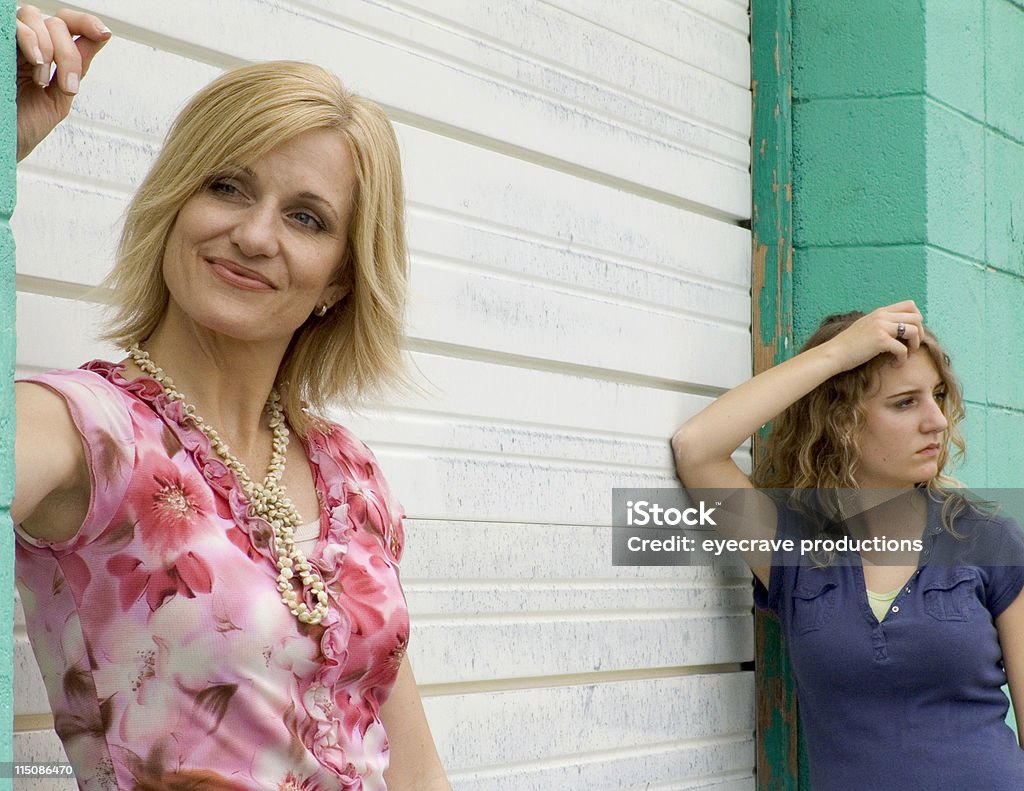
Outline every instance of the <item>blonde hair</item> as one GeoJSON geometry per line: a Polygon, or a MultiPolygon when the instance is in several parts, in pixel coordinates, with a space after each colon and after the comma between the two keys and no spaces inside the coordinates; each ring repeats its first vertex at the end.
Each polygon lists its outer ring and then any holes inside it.
{"type": "MultiPolygon", "coordinates": [[[[797,490],[812,488],[834,490],[858,488],[856,477],[861,460],[858,439],[865,422],[864,397],[876,384],[880,368],[893,359],[891,354],[881,354],[857,367],[833,376],[783,411],[773,422],[754,466],[752,480],[758,488],[797,490]]],[[[949,491],[959,485],[956,479],[946,474],[945,468],[951,461],[960,462],[966,446],[958,426],[965,414],[962,389],[952,369],[949,358],[932,332],[925,328],[921,346],[934,362],[946,393],[940,408],[948,423],[941,442],[936,477],[919,484],[943,503],[943,523],[952,531],[952,520],[963,510],[967,501],[949,491]]],[[[827,316],[800,350],[805,351],[829,341],[864,315],[861,311],[827,316]]]]}
{"type": "Polygon", "coordinates": [[[104,284],[115,290],[113,325],[103,337],[125,347],[148,338],[163,318],[170,297],[161,271],[167,239],[182,206],[224,170],[250,164],[277,146],[307,131],[319,129],[335,130],[347,144],[356,178],[344,263],[352,291],[323,317],[311,316],[295,333],[280,366],[277,382],[291,426],[301,436],[324,420],[319,416],[329,402],[337,400],[350,404],[385,387],[409,383],[402,358],[408,263],[404,224],[404,199],[399,150],[393,128],[380,106],[347,90],[333,74],[317,66],[290,60],[247,65],[225,73],[193,97],[172,125],[159,156],[128,207],[115,266],[104,284]]]}

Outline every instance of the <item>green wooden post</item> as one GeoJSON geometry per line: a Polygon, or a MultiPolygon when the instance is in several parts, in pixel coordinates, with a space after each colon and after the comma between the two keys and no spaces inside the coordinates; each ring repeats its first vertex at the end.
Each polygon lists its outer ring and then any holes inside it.
{"type": "MultiPolygon", "coordinates": [[[[792,93],[791,0],[752,0],[753,157],[752,162],[753,193],[752,224],[753,265],[752,308],[754,373],[758,373],[788,358],[793,352],[792,209],[792,93]]],[[[757,711],[757,786],[760,791],[796,791],[808,788],[799,732],[794,685],[779,627],[773,619],[759,612],[755,616],[757,711]]]]}

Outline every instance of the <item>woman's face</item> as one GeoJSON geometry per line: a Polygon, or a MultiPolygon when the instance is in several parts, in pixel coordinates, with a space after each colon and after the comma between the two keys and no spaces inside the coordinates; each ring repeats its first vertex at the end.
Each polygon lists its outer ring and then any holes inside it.
{"type": "Polygon", "coordinates": [[[184,204],[169,235],[163,262],[163,274],[171,296],[169,316],[176,312],[204,328],[237,339],[249,341],[270,340],[287,341],[321,303],[331,306],[347,293],[347,273],[342,268],[356,175],[345,142],[335,131],[314,129],[283,143],[246,168],[224,171],[184,204]]]}
{"type": "Polygon", "coordinates": [[[944,433],[949,424],[940,409],[945,395],[945,385],[931,356],[925,348],[912,352],[902,367],[886,364],[881,367],[876,380],[877,387],[866,394],[862,405],[866,419],[858,441],[861,461],[856,477],[858,485],[863,488],[883,487],[902,488],[932,479],[938,472],[938,461],[944,442],[944,433]]]}

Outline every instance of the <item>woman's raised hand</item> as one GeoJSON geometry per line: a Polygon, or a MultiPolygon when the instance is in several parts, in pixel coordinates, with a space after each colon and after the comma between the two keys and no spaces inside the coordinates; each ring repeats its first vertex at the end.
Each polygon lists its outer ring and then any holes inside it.
{"type": "Polygon", "coordinates": [[[98,17],[79,11],[62,10],[56,16],[46,17],[35,7],[27,5],[18,9],[16,25],[17,53],[17,160],[21,160],[67,116],[81,80],[95,55],[110,38],[111,33],[98,17]]]}
{"type": "Polygon", "coordinates": [[[912,299],[879,308],[862,317],[826,344],[836,356],[841,371],[850,370],[882,353],[890,353],[894,356],[896,365],[902,364],[910,353],[918,349],[923,337],[923,318],[912,299]]]}

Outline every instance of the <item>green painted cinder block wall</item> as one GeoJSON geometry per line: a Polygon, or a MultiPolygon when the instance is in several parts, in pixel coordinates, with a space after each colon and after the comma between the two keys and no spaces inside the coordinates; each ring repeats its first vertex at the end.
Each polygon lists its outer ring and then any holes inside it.
{"type": "MultiPolygon", "coordinates": [[[[13,599],[13,535],[9,513],[14,487],[13,457],[14,427],[13,379],[15,351],[15,252],[9,222],[15,203],[15,169],[16,135],[14,37],[15,29],[15,8],[12,0],[0,0],[0,43],[6,56],[0,62],[0,164],[0,544],[6,561],[0,564],[0,591],[7,592],[0,596],[0,683],[0,744],[0,762],[12,761],[13,693],[13,599]]],[[[0,791],[11,788],[12,779],[0,777],[0,791]]]]}
{"type": "MultiPolygon", "coordinates": [[[[1020,363],[1024,324],[1017,307],[1024,304],[1024,53],[1024,0],[860,0],[850,3],[809,0],[752,0],[755,108],[762,104],[760,85],[775,85],[776,107],[755,115],[755,154],[792,148],[789,163],[755,161],[754,229],[767,232],[757,221],[762,207],[774,208],[781,183],[793,186],[789,209],[792,243],[791,289],[768,295],[792,324],[793,345],[800,345],[824,314],[914,298],[947,348],[962,379],[967,401],[967,463],[955,473],[972,487],[1019,487],[1024,474],[1024,366],[1020,363]],[[782,97],[790,85],[791,107],[782,97]]],[[[777,634],[768,628],[759,647],[758,665],[773,672],[759,676],[759,696],[781,712],[760,721],[758,791],[807,791],[806,767],[787,690],[783,647],[777,634]]]]}
{"type": "Polygon", "coordinates": [[[907,297],[917,300],[928,323],[947,347],[963,383],[968,404],[966,464],[955,473],[970,487],[1015,487],[1024,484],[1024,316],[1024,78],[1024,3],[1012,0],[862,0],[856,3],[823,3],[818,0],[793,0],[793,142],[794,334],[801,343],[825,313],[853,308],[868,309],[907,297]]]}

